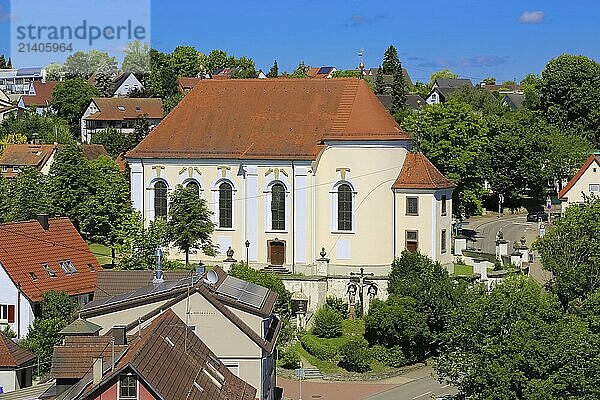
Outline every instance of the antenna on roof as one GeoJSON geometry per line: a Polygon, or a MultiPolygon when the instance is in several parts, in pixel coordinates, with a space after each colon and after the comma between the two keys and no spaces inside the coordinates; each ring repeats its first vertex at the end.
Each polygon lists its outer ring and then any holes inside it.
{"type": "Polygon", "coordinates": [[[364,53],[364,49],[362,48],[361,48],[358,53],[358,55],[360,60],[359,67],[358,65],[360,72],[360,79],[363,79],[364,73],[364,69],[365,67],[363,57],[364,53]]]}
{"type": "Polygon", "coordinates": [[[206,278],[203,280],[207,283],[212,286],[213,286],[217,283],[218,279],[218,275],[217,274],[214,270],[207,271],[206,278]]]}

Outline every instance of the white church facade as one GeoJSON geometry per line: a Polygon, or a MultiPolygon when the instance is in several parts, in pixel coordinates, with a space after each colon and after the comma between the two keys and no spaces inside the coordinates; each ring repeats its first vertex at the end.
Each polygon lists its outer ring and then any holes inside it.
{"type": "Polygon", "coordinates": [[[322,248],[326,250],[330,274],[347,274],[348,268],[361,267],[378,275],[388,274],[393,259],[406,249],[423,253],[444,264],[451,263],[451,217],[453,185],[422,154],[411,152],[411,137],[401,130],[364,81],[353,79],[259,79],[253,80],[205,80],[198,84],[181,102],[127,157],[131,172],[132,200],[147,222],[167,214],[169,207],[168,194],[178,185],[193,186],[212,210],[215,226],[213,242],[218,245],[220,254],[212,259],[199,251],[189,258],[211,264],[222,262],[229,246],[235,251],[235,257],[259,268],[270,266],[311,274],[322,248]]]}

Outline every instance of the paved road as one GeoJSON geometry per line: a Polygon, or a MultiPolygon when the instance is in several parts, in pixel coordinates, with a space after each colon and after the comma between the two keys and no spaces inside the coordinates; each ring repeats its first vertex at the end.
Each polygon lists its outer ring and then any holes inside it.
{"type": "MultiPolygon", "coordinates": [[[[495,241],[498,231],[501,230],[505,239],[509,241],[509,251],[512,251],[512,245],[515,241],[519,241],[523,235],[526,239],[526,244],[530,249],[538,234],[538,228],[537,223],[526,222],[526,215],[521,214],[515,215],[506,215],[499,218],[495,216],[477,218],[469,222],[465,229],[476,230],[475,242],[468,243],[468,247],[473,247],[487,253],[495,254],[495,241]]],[[[537,281],[541,283],[546,283],[551,277],[551,273],[543,269],[536,253],[534,261],[530,266],[530,276],[537,281]]]]}
{"type": "Polygon", "coordinates": [[[402,385],[400,385],[386,391],[379,393],[367,398],[367,400],[428,400],[435,399],[440,396],[451,394],[457,394],[457,389],[447,384],[440,384],[437,380],[432,377],[424,377],[402,385]]]}

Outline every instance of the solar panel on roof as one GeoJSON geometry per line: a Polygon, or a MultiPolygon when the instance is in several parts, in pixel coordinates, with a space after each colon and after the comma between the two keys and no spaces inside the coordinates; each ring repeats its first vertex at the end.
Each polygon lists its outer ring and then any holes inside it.
{"type": "Polygon", "coordinates": [[[317,70],[317,74],[329,74],[333,69],[333,67],[320,67],[318,71],[317,70]]]}
{"type": "Polygon", "coordinates": [[[228,276],[218,288],[217,293],[230,297],[242,303],[256,308],[260,308],[264,302],[268,293],[268,289],[258,285],[230,276],[228,276]]]}

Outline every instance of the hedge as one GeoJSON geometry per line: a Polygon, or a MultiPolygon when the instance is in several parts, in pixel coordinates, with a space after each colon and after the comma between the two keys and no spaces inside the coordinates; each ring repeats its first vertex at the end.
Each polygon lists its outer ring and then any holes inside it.
{"type": "Polygon", "coordinates": [[[331,344],[313,335],[307,334],[299,338],[303,348],[310,354],[322,360],[329,361],[333,360],[336,356],[338,352],[339,347],[331,344]]]}

